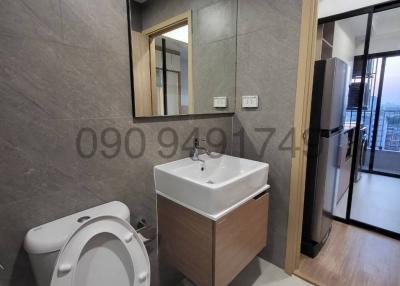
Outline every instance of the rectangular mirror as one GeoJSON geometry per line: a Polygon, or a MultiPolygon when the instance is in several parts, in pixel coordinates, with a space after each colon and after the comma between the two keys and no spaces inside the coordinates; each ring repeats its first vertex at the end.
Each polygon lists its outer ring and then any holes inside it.
{"type": "Polygon", "coordinates": [[[168,116],[192,114],[229,113],[235,111],[236,59],[236,36],[237,0],[206,1],[178,0],[129,0],[129,4],[132,76],[133,81],[132,90],[135,117],[168,116]]]}

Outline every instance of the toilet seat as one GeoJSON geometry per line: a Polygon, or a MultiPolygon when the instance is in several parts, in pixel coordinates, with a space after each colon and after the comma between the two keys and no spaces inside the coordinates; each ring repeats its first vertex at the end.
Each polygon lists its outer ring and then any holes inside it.
{"type": "Polygon", "coordinates": [[[112,216],[100,216],[86,221],[71,235],[61,250],[58,256],[57,262],[53,271],[51,282],[51,286],[103,286],[113,284],[113,286],[150,286],[150,265],[148,256],[144,245],[137,233],[130,224],[122,219],[112,216]],[[105,277],[108,279],[113,277],[112,282],[101,280],[105,277]],[[92,259],[97,255],[105,259],[92,259]],[[121,270],[124,275],[117,275],[121,270]],[[117,271],[113,270],[113,267],[118,267],[117,271]],[[97,273],[93,268],[100,269],[97,273]],[[92,244],[94,247],[87,247],[92,244]],[[98,273],[101,277],[96,277],[98,273]],[[112,248],[108,246],[112,244],[112,248]],[[84,283],[81,281],[88,281],[84,283]],[[82,267],[81,271],[78,270],[82,267]]]}

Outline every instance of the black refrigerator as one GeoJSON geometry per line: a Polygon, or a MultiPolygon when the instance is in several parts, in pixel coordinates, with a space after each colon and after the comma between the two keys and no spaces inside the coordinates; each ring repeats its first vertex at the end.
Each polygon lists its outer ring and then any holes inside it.
{"type": "Polygon", "coordinates": [[[337,173],[338,173],[338,156],[340,140],[343,130],[343,126],[345,118],[344,106],[346,89],[347,71],[348,67],[343,61],[337,58],[331,58],[315,62],[310,123],[308,143],[305,195],[301,251],[308,256],[315,257],[323,246],[329,235],[331,229],[337,173]]]}

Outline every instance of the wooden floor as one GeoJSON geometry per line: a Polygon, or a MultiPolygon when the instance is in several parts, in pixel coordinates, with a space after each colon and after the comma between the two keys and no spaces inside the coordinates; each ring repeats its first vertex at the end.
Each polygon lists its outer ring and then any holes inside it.
{"type": "Polygon", "coordinates": [[[306,256],[302,256],[300,262],[300,267],[295,273],[299,276],[318,285],[335,286],[348,286],[346,285],[361,286],[367,285],[376,286],[400,286],[400,241],[386,237],[382,235],[359,228],[334,221],[331,234],[326,244],[316,258],[312,259],[306,256]]]}

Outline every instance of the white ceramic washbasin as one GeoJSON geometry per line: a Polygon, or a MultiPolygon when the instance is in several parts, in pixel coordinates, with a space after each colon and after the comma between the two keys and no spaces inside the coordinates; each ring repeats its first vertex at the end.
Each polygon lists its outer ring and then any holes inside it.
{"type": "Polygon", "coordinates": [[[198,156],[206,162],[204,163],[187,158],[156,166],[154,168],[155,185],[157,194],[165,197],[213,220],[216,220],[270,187],[267,183],[269,166],[265,163],[224,155],[213,153],[211,157],[205,154],[198,156]]]}

